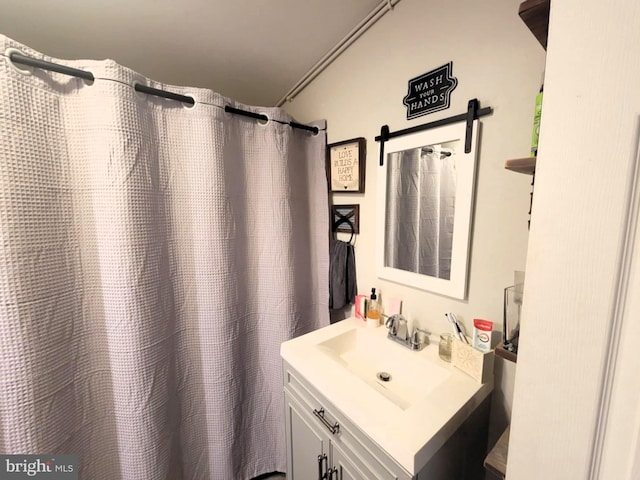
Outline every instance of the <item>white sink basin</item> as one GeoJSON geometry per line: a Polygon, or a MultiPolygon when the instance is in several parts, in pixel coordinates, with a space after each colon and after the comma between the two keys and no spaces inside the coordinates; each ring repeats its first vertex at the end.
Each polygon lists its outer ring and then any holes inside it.
{"type": "Polygon", "coordinates": [[[418,355],[418,351],[413,351],[380,335],[373,335],[369,329],[353,328],[336,336],[318,344],[317,348],[359,379],[372,387],[402,410],[409,408],[424,398],[443,383],[451,374],[451,370],[418,355]]]}
{"type": "Polygon", "coordinates": [[[387,331],[384,327],[367,328],[361,320],[353,319],[344,320],[283,343],[281,347],[282,359],[293,369],[331,402],[332,407],[340,411],[356,426],[392,457],[412,475],[417,474],[437,451],[492,390],[492,383],[482,385],[438,357],[438,344],[430,344],[420,351],[413,351],[387,338],[387,331]],[[392,375],[387,383],[376,377],[380,371],[392,375]]]}

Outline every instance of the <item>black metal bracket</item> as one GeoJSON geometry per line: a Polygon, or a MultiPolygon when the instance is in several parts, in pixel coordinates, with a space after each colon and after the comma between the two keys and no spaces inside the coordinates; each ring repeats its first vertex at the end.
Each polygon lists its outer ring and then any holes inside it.
{"type": "Polygon", "coordinates": [[[390,133],[388,125],[382,125],[380,136],[375,137],[375,141],[381,142],[380,151],[380,166],[384,165],[384,142],[388,141],[389,139],[413,133],[454,123],[466,121],[465,148],[465,153],[470,153],[473,131],[473,121],[479,118],[493,113],[492,107],[488,107],[480,108],[478,99],[471,99],[468,104],[468,109],[466,113],[461,114],[412,127],[390,133]]]}
{"type": "Polygon", "coordinates": [[[465,146],[465,153],[470,153],[473,133],[473,121],[477,118],[478,104],[478,99],[473,99],[468,102],[468,107],[466,121],[465,146]]]}
{"type": "Polygon", "coordinates": [[[380,151],[380,156],[379,165],[383,167],[384,161],[384,143],[389,140],[390,131],[389,130],[389,126],[384,124],[381,128],[381,132],[380,137],[376,137],[376,141],[380,141],[381,142],[380,151]],[[380,138],[380,140],[377,139],[380,138]]]}

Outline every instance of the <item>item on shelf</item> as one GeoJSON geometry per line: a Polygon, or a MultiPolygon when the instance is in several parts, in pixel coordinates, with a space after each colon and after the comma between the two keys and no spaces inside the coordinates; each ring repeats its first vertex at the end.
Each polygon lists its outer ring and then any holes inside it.
{"type": "Polygon", "coordinates": [[[531,157],[536,157],[538,149],[539,133],[541,117],[543,96],[543,85],[542,85],[539,92],[536,97],[535,107],[534,112],[534,117],[532,137],[531,150],[531,157]]]}
{"type": "Polygon", "coordinates": [[[523,296],[523,284],[517,284],[504,288],[504,294],[503,317],[503,347],[510,352],[517,353],[519,336],[520,318],[523,296]]]}

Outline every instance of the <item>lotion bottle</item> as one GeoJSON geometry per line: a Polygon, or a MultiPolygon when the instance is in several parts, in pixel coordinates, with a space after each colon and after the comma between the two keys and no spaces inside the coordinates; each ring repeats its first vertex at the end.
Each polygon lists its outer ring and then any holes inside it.
{"type": "Polygon", "coordinates": [[[366,315],[366,325],[369,327],[377,327],[380,325],[381,311],[381,306],[376,294],[375,289],[376,288],[372,288],[370,299],[368,303],[366,315]]]}

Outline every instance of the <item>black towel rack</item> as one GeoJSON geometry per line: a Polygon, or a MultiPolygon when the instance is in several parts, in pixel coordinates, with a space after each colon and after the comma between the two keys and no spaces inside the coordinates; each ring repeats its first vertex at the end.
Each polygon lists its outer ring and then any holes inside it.
{"type": "Polygon", "coordinates": [[[346,224],[348,225],[351,235],[349,239],[349,243],[353,242],[354,235],[359,233],[359,204],[354,204],[352,205],[332,205],[331,208],[332,219],[331,226],[331,230],[334,234],[339,231],[339,226],[346,224]]]}
{"type": "Polygon", "coordinates": [[[345,216],[340,213],[336,213],[339,217],[338,221],[333,222],[333,226],[332,230],[334,233],[338,231],[338,227],[343,224],[348,224],[351,230],[351,235],[349,239],[348,243],[351,243],[356,232],[355,233],[355,228],[353,223],[349,218],[345,216]]]}

